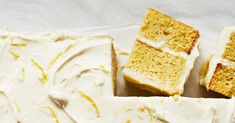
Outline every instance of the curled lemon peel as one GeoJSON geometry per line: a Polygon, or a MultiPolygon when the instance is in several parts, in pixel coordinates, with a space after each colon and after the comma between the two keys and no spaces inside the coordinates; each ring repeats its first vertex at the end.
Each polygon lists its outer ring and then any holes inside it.
{"type": "Polygon", "coordinates": [[[27,46],[28,45],[24,42],[20,43],[11,43],[11,46],[19,47],[23,46],[27,46]]]}
{"type": "Polygon", "coordinates": [[[96,112],[96,116],[99,117],[100,117],[100,113],[98,108],[96,104],[91,97],[90,97],[84,93],[82,92],[80,92],[80,96],[87,100],[87,101],[91,103],[91,105],[95,108],[96,112]]]}
{"type": "Polygon", "coordinates": [[[42,77],[39,77],[39,81],[40,80],[42,84],[45,84],[48,79],[46,74],[45,73],[43,68],[33,59],[31,61],[33,65],[37,67],[40,71],[42,75],[42,77]]]}
{"type": "Polygon", "coordinates": [[[123,64],[120,69],[121,70],[123,70],[125,67],[123,64]]]}
{"type": "Polygon", "coordinates": [[[9,49],[9,53],[17,60],[20,56],[19,54],[14,51],[10,50],[9,49]]]}
{"type": "Polygon", "coordinates": [[[2,35],[1,34],[0,39],[5,39],[9,37],[6,35],[2,35]]]}
{"type": "Polygon", "coordinates": [[[16,105],[17,112],[21,112],[21,110],[19,106],[20,105],[16,105]]]}
{"type": "Polygon", "coordinates": [[[128,109],[124,110],[128,112],[134,110],[131,108],[126,108],[128,109]]]}
{"type": "Polygon", "coordinates": [[[149,108],[147,108],[146,107],[149,118],[150,122],[152,122],[153,118],[152,114],[151,113],[149,108]]]}
{"type": "Polygon", "coordinates": [[[59,52],[55,57],[50,63],[49,69],[57,60],[63,53],[64,52],[59,52]]]}
{"type": "Polygon", "coordinates": [[[75,40],[76,38],[77,37],[73,37],[68,35],[60,35],[62,36],[58,36],[55,40],[55,42],[67,40],[75,40]]]}
{"type": "Polygon", "coordinates": [[[11,42],[11,46],[18,47],[23,47],[27,46],[27,43],[25,42],[14,42],[14,39],[18,38],[25,41],[32,41],[30,39],[22,38],[24,37],[20,37],[16,36],[18,37],[10,37],[11,42]]]}
{"type": "Polygon", "coordinates": [[[16,110],[17,112],[21,112],[20,106],[14,101],[15,107],[16,105],[16,110]]]}
{"type": "Polygon", "coordinates": [[[31,42],[35,42],[37,41],[33,39],[25,38],[21,36],[17,36],[13,38],[17,38],[24,41],[31,42]]]}
{"type": "Polygon", "coordinates": [[[22,67],[21,74],[21,80],[24,81],[25,79],[25,69],[26,68],[22,67]]]}
{"type": "Polygon", "coordinates": [[[147,107],[141,107],[140,106],[139,111],[144,112],[145,112],[146,109],[149,119],[149,121],[152,122],[153,121],[153,117],[149,108],[147,107]]]}
{"type": "Polygon", "coordinates": [[[143,117],[142,116],[138,116],[137,115],[138,119],[143,120],[143,117]]]}
{"type": "Polygon", "coordinates": [[[89,71],[97,70],[101,71],[107,75],[109,75],[109,71],[106,70],[103,65],[100,65],[99,68],[90,68],[82,70],[81,70],[77,76],[78,79],[81,75],[91,72],[89,71]]]}
{"type": "Polygon", "coordinates": [[[102,72],[103,72],[107,75],[109,75],[111,73],[105,69],[104,65],[100,65],[99,67],[101,68],[102,72]]]}
{"type": "Polygon", "coordinates": [[[129,119],[128,117],[125,123],[131,123],[130,117],[129,119]]]}
{"type": "Polygon", "coordinates": [[[129,53],[124,51],[120,52],[117,53],[120,55],[130,56],[129,55],[129,53]]]}
{"type": "Polygon", "coordinates": [[[99,68],[88,68],[90,69],[85,69],[79,72],[79,74],[77,76],[78,79],[82,74],[85,74],[93,70],[99,70],[99,68]]]}
{"type": "Polygon", "coordinates": [[[50,110],[51,115],[52,115],[55,121],[55,123],[59,123],[58,117],[57,116],[54,110],[49,106],[43,106],[42,108],[48,109],[49,112],[50,110]]]}
{"type": "Polygon", "coordinates": [[[57,54],[52,60],[50,63],[49,67],[47,68],[50,68],[62,55],[70,49],[71,49],[73,45],[70,45],[62,51],[57,54]]]}
{"type": "Polygon", "coordinates": [[[139,111],[144,112],[145,110],[145,108],[144,107],[141,107],[140,106],[139,111]]]}

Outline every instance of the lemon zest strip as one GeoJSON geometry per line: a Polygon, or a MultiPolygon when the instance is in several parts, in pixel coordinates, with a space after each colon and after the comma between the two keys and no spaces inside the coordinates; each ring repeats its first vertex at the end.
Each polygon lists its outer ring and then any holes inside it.
{"type": "Polygon", "coordinates": [[[52,61],[50,63],[49,69],[61,56],[71,48],[72,48],[73,45],[72,44],[70,45],[62,51],[57,54],[53,60],[52,58],[52,61]]]}
{"type": "Polygon", "coordinates": [[[27,46],[27,44],[25,43],[11,43],[11,46],[19,47],[23,46],[27,46]]]}
{"type": "Polygon", "coordinates": [[[101,68],[102,72],[103,72],[107,75],[109,75],[111,73],[105,69],[104,65],[100,65],[99,67],[101,68]]]}
{"type": "Polygon", "coordinates": [[[145,112],[146,109],[149,117],[150,122],[154,121],[153,120],[153,117],[149,108],[147,107],[140,107],[139,110],[141,112],[145,112]]]}
{"type": "Polygon", "coordinates": [[[90,97],[84,93],[82,92],[80,92],[80,96],[87,100],[87,101],[91,103],[91,105],[95,108],[96,112],[96,116],[99,117],[100,117],[100,113],[98,108],[96,104],[91,97],[90,97]]]}
{"type": "Polygon", "coordinates": [[[129,119],[128,117],[125,123],[131,123],[130,117],[129,119]]]}
{"type": "Polygon", "coordinates": [[[124,110],[128,112],[134,110],[131,108],[126,108],[128,109],[124,110]]]}
{"type": "Polygon", "coordinates": [[[40,80],[42,84],[45,84],[48,79],[46,74],[45,74],[44,70],[36,61],[32,59],[31,61],[33,65],[37,67],[40,71],[42,75],[43,76],[38,79],[40,80]]]}
{"type": "Polygon", "coordinates": [[[9,53],[17,60],[20,56],[19,54],[14,51],[10,50],[9,49],[9,53]]]}
{"type": "Polygon", "coordinates": [[[153,118],[152,113],[151,115],[150,109],[147,108],[146,107],[149,118],[150,122],[152,122],[153,118]]]}
{"type": "Polygon", "coordinates": [[[14,101],[16,100],[13,100],[16,107],[16,111],[19,112],[21,112],[20,106],[14,101]]]}
{"type": "Polygon", "coordinates": [[[41,108],[45,108],[49,110],[55,121],[55,123],[59,123],[58,117],[57,116],[54,110],[49,106],[44,106],[41,108]]]}
{"type": "Polygon", "coordinates": [[[21,80],[24,81],[25,79],[25,68],[23,67],[21,71],[22,75],[21,73],[21,80]]]}

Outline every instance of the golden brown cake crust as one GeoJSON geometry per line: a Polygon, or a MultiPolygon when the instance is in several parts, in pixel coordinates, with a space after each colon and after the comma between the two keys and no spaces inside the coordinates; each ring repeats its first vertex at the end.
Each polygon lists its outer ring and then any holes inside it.
{"type": "Polygon", "coordinates": [[[174,19],[173,18],[153,9],[149,8],[147,14],[145,15],[145,19],[140,30],[140,35],[141,35],[153,41],[164,40],[166,40],[165,47],[167,47],[173,50],[178,52],[183,51],[187,52],[189,55],[191,52],[191,51],[195,44],[199,36],[199,31],[189,26],[174,19]]]}
{"type": "Polygon", "coordinates": [[[112,70],[113,76],[112,74],[113,78],[112,76],[113,80],[113,90],[115,96],[116,94],[116,86],[117,82],[116,84],[117,70],[117,62],[116,55],[113,44],[112,43],[111,49],[112,47],[112,70]]]}

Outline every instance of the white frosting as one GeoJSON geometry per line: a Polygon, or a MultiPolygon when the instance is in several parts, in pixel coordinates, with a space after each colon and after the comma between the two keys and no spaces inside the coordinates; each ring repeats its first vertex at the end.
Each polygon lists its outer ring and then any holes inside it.
{"type": "Polygon", "coordinates": [[[124,123],[129,120],[134,123],[153,122],[159,122],[204,123],[213,123],[211,122],[221,123],[224,121],[231,121],[234,113],[234,103],[230,103],[235,99],[224,100],[214,100],[178,97],[114,97],[112,87],[112,60],[111,53],[112,39],[104,36],[86,37],[68,36],[63,40],[55,42],[57,38],[66,34],[56,33],[22,34],[17,34],[7,33],[8,38],[0,39],[1,54],[0,52],[0,69],[5,71],[0,71],[0,123],[16,123],[17,120],[23,123],[73,123],[77,122],[82,123],[102,123],[107,122],[120,123],[124,123]],[[15,40],[27,43],[27,46],[21,47],[11,46],[10,38],[18,36],[15,40]],[[39,79],[43,77],[40,68],[41,67],[47,76],[47,82],[43,84],[39,79]],[[13,50],[20,55],[16,60],[7,50],[13,50]],[[226,105],[226,110],[222,110],[221,104],[226,105]],[[32,63],[32,58],[40,67],[32,63]],[[55,100],[60,105],[65,106],[59,106],[55,104],[55,100]],[[22,73],[22,67],[26,70],[22,73]]]}
{"type": "Polygon", "coordinates": [[[156,87],[156,86],[163,90],[167,90],[171,92],[178,92],[179,90],[179,88],[175,87],[177,88],[173,88],[169,85],[162,83],[156,83],[156,81],[161,81],[155,78],[156,79],[152,79],[145,76],[138,72],[128,69],[124,69],[123,72],[125,75],[126,76],[130,76],[139,82],[138,83],[138,84],[147,85],[154,87],[156,87]]]}
{"type": "Polygon", "coordinates": [[[227,42],[228,43],[231,33],[235,31],[235,27],[228,27],[224,29],[221,34],[217,42],[215,54],[214,54],[209,63],[208,71],[205,77],[205,80],[201,84],[205,86],[208,90],[209,89],[209,85],[212,77],[216,68],[217,64],[220,63],[224,65],[231,66],[235,66],[235,63],[232,62],[226,59],[223,59],[222,56],[226,47],[227,42]]]}

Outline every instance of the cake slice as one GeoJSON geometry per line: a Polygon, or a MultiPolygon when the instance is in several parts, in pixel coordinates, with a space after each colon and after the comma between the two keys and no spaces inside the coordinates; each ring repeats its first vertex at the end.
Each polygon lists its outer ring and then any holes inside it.
{"type": "Polygon", "coordinates": [[[145,38],[149,40],[153,43],[153,42],[157,43],[163,47],[165,47],[177,52],[185,52],[189,55],[192,50],[192,49],[196,43],[197,39],[199,36],[199,34],[197,30],[183,23],[178,21],[173,18],[161,13],[162,12],[157,11],[153,9],[149,8],[145,17],[144,22],[140,30],[140,36],[145,38]]]}
{"type": "Polygon", "coordinates": [[[153,9],[148,9],[148,10],[138,36],[136,40],[128,61],[124,70],[124,74],[125,80],[131,83],[136,85],[141,88],[152,92],[156,94],[172,95],[177,94],[181,95],[183,92],[184,83],[185,83],[193,66],[194,61],[199,54],[197,46],[199,34],[197,30],[180,22],[153,9]]]}
{"type": "Polygon", "coordinates": [[[229,27],[224,29],[217,43],[217,46],[215,54],[211,57],[210,61],[206,61],[201,70],[201,81],[200,83],[206,87],[209,90],[215,91],[228,97],[232,97],[235,96],[235,27],[229,27]]]}

